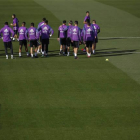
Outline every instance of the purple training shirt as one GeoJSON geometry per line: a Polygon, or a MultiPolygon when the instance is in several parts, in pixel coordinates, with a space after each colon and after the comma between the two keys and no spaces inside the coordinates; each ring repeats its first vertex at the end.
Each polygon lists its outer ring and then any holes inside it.
{"type": "Polygon", "coordinates": [[[90,26],[88,28],[88,26],[85,28],[83,28],[83,40],[86,41],[94,41],[95,39],[95,31],[92,25],[90,26]]]}
{"type": "Polygon", "coordinates": [[[59,38],[66,38],[67,37],[67,33],[66,32],[68,28],[66,25],[63,25],[58,28],[58,29],[60,32],[59,38]]]}
{"type": "Polygon", "coordinates": [[[53,29],[48,25],[44,25],[42,26],[37,30],[41,32],[41,35],[42,39],[49,39],[50,38],[50,34],[53,35],[54,33],[53,29]]]}
{"type": "Polygon", "coordinates": [[[27,40],[27,28],[25,27],[19,27],[18,31],[19,35],[19,40],[27,40]]]}
{"type": "Polygon", "coordinates": [[[39,35],[38,30],[34,27],[30,27],[28,30],[29,41],[30,40],[35,40],[39,39],[39,35]]]}
{"type": "Polygon", "coordinates": [[[81,41],[81,30],[78,26],[74,26],[71,30],[71,40],[74,41],[81,41]]]}
{"type": "Polygon", "coordinates": [[[18,22],[19,22],[17,18],[14,18],[13,20],[13,24],[16,24],[16,26],[13,26],[13,30],[18,30],[19,27],[18,22]]]}
{"type": "Polygon", "coordinates": [[[13,38],[14,36],[14,31],[7,25],[5,25],[0,31],[0,38],[2,33],[3,35],[3,42],[10,42],[11,40],[11,33],[13,38]]]}

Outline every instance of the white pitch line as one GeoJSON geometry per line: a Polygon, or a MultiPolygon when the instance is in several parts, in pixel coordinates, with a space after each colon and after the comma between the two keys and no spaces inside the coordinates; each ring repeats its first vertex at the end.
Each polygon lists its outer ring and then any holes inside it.
{"type": "MultiPolygon", "coordinates": [[[[100,37],[97,39],[140,39],[140,37],[100,37]]],[[[56,38],[49,38],[52,39],[58,39],[56,38]]]]}

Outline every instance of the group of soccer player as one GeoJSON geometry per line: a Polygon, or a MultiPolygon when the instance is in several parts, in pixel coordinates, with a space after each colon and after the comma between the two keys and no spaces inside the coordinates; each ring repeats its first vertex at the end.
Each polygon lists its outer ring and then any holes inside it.
{"type": "MultiPolygon", "coordinates": [[[[9,24],[13,27],[13,31],[9,26],[7,21],[4,26],[0,31],[0,38],[2,38],[4,43],[5,49],[6,59],[8,59],[8,53],[7,49],[10,48],[11,52],[11,59],[13,59],[13,50],[12,41],[15,41],[16,38],[19,42],[19,57],[22,57],[22,46],[25,46],[25,50],[27,54],[27,56],[31,56],[31,58],[36,58],[38,57],[38,53],[42,53],[41,57],[45,57],[48,56],[48,50],[49,40],[50,38],[54,33],[53,29],[48,25],[48,20],[45,18],[42,19],[42,22],[39,23],[37,28],[34,27],[34,23],[31,23],[30,28],[26,29],[26,23],[22,21],[22,25],[23,26],[19,27],[19,22],[15,14],[12,15],[13,21],[13,23],[9,24]],[[28,40],[30,43],[30,54],[29,54],[27,42],[28,40]],[[35,48],[34,50],[32,49],[35,48]]],[[[77,59],[77,55],[79,47],[79,45],[84,44],[85,46],[86,47],[82,50],[86,52],[87,52],[87,56],[90,57],[92,53],[95,54],[96,44],[98,42],[98,38],[97,35],[100,31],[100,27],[97,25],[95,19],[91,25],[90,20],[90,14],[87,10],[86,15],[86,16],[84,20],[84,26],[81,30],[78,26],[78,21],[75,21],[73,26],[73,21],[69,20],[68,27],[66,24],[66,20],[63,21],[62,25],[59,26],[58,31],[58,39],[60,46],[60,51],[59,55],[65,55],[69,56],[70,54],[70,48],[71,46],[74,53],[74,58],[77,59]]]]}

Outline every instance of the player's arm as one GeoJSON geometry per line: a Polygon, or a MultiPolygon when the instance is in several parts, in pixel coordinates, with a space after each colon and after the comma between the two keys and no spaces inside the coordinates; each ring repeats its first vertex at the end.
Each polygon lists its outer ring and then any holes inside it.
{"type": "Polygon", "coordinates": [[[40,36],[40,35],[37,29],[36,30],[36,39],[38,40],[40,36]]]}
{"type": "Polygon", "coordinates": [[[58,42],[60,39],[60,30],[58,30],[58,42]]]}
{"type": "Polygon", "coordinates": [[[16,26],[16,23],[14,23],[12,24],[11,22],[11,26],[14,27],[16,26]]]}
{"type": "Polygon", "coordinates": [[[97,33],[100,33],[100,26],[97,30],[97,33]]]}
{"type": "Polygon", "coordinates": [[[54,34],[54,30],[50,27],[50,37],[54,34]]]}
{"type": "Polygon", "coordinates": [[[25,35],[26,40],[28,40],[28,30],[26,28],[25,35]]]}
{"type": "Polygon", "coordinates": [[[2,35],[2,28],[0,31],[0,38],[2,38],[1,33],[2,35]]]}

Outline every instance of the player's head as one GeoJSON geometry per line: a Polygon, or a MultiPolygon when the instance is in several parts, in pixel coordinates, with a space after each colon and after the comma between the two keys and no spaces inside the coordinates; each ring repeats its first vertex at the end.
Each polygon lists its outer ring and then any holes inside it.
{"type": "Polygon", "coordinates": [[[71,19],[69,22],[69,25],[73,25],[73,21],[71,19]]]}
{"type": "Polygon", "coordinates": [[[96,20],[93,20],[93,24],[96,24],[96,20]]]}
{"type": "Polygon", "coordinates": [[[41,20],[45,22],[46,20],[46,18],[44,18],[41,20]]]}
{"type": "Polygon", "coordinates": [[[90,20],[88,19],[85,21],[87,25],[90,25],[90,20]]]}
{"type": "Polygon", "coordinates": [[[86,11],[86,16],[89,16],[90,14],[90,12],[88,11],[86,11]]]}
{"type": "Polygon", "coordinates": [[[26,24],[26,22],[22,22],[22,23],[23,28],[26,24]]]}
{"type": "Polygon", "coordinates": [[[8,22],[5,22],[4,25],[8,25],[8,22]]]}
{"type": "Polygon", "coordinates": [[[31,27],[34,27],[34,23],[31,23],[31,27]]]}
{"type": "Polygon", "coordinates": [[[75,21],[75,25],[78,26],[78,21],[75,21]]]}
{"type": "Polygon", "coordinates": [[[66,25],[66,20],[63,20],[63,24],[66,25]]]}
{"type": "Polygon", "coordinates": [[[13,20],[16,16],[14,13],[12,16],[13,20]]]}
{"type": "Polygon", "coordinates": [[[48,24],[48,20],[46,20],[43,22],[47,25],[48,24]]]}

